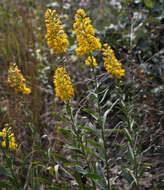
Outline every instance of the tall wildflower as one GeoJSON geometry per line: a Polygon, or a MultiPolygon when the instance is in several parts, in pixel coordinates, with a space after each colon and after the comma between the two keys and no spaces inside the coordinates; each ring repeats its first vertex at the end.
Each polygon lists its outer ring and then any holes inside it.
{"type": "Polygon", "coordinates": [[[56,95],[59,96],[62,101],[67,102],[71,99],[70,98],[74,96],[74,89],[73,89],[71,81],[69,76],[68,76],[66,71],[64,67],[59,67],[55,72],[54,79],[54,83],[55,87],[56,95]]]}
{"type": "Polygon", "coordinates": [[[47,38],[47,43],[48,47],[52,49],[56,54],[65,53],[66,51],[67,46],[68,48],[69,43],[67,39],[67,36],[63,29],[64,28],[60,25],[62,24],[60,20],[59,16],[56,12],[56,10],[47,9],[46,13],[45,14],[45,21],[47,30],[47,34],[45,36],[46,40],[47,38]]]}
{"type": "Polygon", "coordinates": [[[126,70],[122,69],[122,64],[118,62],[117,58],[115,56],[114,52],[108,44],[104,44],[103,50],[102,48],[103,54],[104,66],[107,71],[110,75],[111,78],[115,78],[119,79],[125,75],[125,71],[126,70]]]}
{"type": "Polygon", "coordinates": [[[20,92],[24,94],[29,94],[31,93],[31,89],[26,87],[26,81],[25,79],[18,68],[16,64],[17,63],[11,63],[8,71],[8,82],[9,82],[11,87],[14,88],[16,93],[19,93],[20,92]]]}
{"type": "Polygon", "coordinates": [[[1,141],[1,146],[4,148],[6,148],[8,142],[8,147],[10,150],[14,150],[14,151],[16,150],[18,146],[15,141],[14,133],[12,132],[12,128],[7,125],[6,125],[0,133],[0,137],[4,138],[3,139],[2,143],[1,141]]]}
{"type": "Polygon", "coordinates": [[[91,51],[97,50],[101,49],[101,45],[100,40],[95,37],[95,34],[93,26],[91,25],[91,21],[89,17],[86,17],[85,12],[83,9],[78,9],[75,16],[75,22],[73,26],[75,31],[77,42],[78,40],[78,48],[76,50],[76,54],[80,56],[88,55],[91,51]]]}

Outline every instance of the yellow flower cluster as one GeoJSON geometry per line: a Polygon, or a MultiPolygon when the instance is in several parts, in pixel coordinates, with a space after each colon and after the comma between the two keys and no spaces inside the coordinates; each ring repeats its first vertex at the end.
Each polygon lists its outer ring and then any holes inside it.
{"type": "Polygon", "coordinates": [[[14,133],[12,133],[12,128],[7,126],[6,125],[4,129],[3,127],[3,129],[0,133],[0,137],[3,137],[3,141],[1,142],[1,146],[4,148],[6,148],[6,144],[8,141],[8,146],[10,150],[14,150],[14,151],[16,150],[18,146],[15,141],[14,133]]]}
{"type": "Polygon", "coordinates": [[[68,48],[69,43],[67,39],[67,36],[63,29],[64,28],[60,25],[62,24],[60,20],[59,16],[56,12],[55,10],[47,9],[46,13],[45,14],[45,21],[47,30],[47,34],[45,36],[46,40],[47,38],[47,43],[48,47],[52,49],[56,54],[65,53],[66,51],[67,46],[68,48]]]}
{"type": "Polygon", "coordinates": [[[104,66],[109,74],[111,74],[110,76],[111,78],[115,78],[119,79],[125,75],[125,71],[126,70],[122,69],[122,64],[118,62],[117,58],[115,56],[114,52],[108,44],[104,44],[104,48],[102,48],[103,54],[104,66]]]}
{"type": "Polygon", "coordinates": [[[69,76],[68,76],[66,71],[64,67],[59,67],[55,72],[54,79],[54,83],[55,87],[56,95],[60,97],[62,101],[67,102],[71,99],[70,98],[74,96],[74,89],[73,89],[71,81],[69,76]]]}
{"type": "Polygon", "coordinates": [[[78,9],[75,16],[75,22],[73,26],[75,31],[77,42],[78,40],[78,48],[76,50],[76,54],[80,56],[82,56],[86,55],[90,52],[92,51],[101,49],[101,44],[99,40],[95,37],[95,33],[92,24],[91,26],[91,21],[89,17],[86,17],[85,12],[83,9],[78,9]]]}
{"type": "Polygon", "coordinates": [[[18,68],[16,64],[17,63],[11,63],[8,71],[8,82],[9,82],[11,87],[14,88],[16,93],[19,93],[20,92],[24,94],[29,94],[31,93],[31,89],[26,87],[25,79],[18,68]]]}
{"type": "Polygon", "coordinates": [[[96,60],[93,56],[89,56],[85,61],[85,63],[89,66],[97,66],[97,64],[96,60]]]}

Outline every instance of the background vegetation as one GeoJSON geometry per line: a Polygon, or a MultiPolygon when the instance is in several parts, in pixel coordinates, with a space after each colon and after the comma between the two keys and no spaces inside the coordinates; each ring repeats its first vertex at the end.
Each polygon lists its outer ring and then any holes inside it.
{"type": "Polygon", "coordinates": [[[17,152],[1,147],[0,152],[0,189],[7,189],[34,190],[55,189],[134,189],[164,189],[164,165],[163,161],[164,153],[164,100],[163,96],[164,88],[164,12],[164,0],[119,0],[115,1],[103,0],[62,0],[39,0],[35,1],[29,0],[0,0],[0,132],[8,124],[13,129],[18,147],[17,152]],[[109,43],[125,70],[125,77],[120,80],[110,79],[104,68],[100,52],[94,53],[100,68],[95,70],[98,88],[94,86],[93,74],[87,66],[83,57],[76,56],[75,50],[77,46],[73,25],[75,12],[82,7],[91,19],[97,36],[102,43],[109,43]],[[47,8],[55,9],[59,14],[70,43],[67,53],[63,56],[56,55],[47,47],[45,37],[46,31],[44,14],[47,8]],[[55,96],[53,80],[54,71],[59,66],[65,64],[71,78],[75,89],[75,97],[66,106],[59,98],[55,96]],[[31,88],[32,93],[28,95],[16,94],[7,81],[10,62],[16,62],[27,82],[27,86],[31,88]],[[101,117],[99,117],[97,101],[101,106],[101,117]],[[72,117],[75,123],[72,124],[72,117]]]}

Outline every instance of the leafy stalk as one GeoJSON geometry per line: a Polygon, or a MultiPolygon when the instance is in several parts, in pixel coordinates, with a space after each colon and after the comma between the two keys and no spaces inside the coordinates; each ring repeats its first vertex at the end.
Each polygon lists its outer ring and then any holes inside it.
{"type": "MultiPolygon", "coordinates": [[[[107,184],[109,190],[110,188],[110,184],[109,177],[110,179],[109,172],[109,167],[108,160],[107,151],[105,137],[104,128],[105,127],[101,126],[101,133],[103,144],[104,152],[105,156],[104,154],[105,158],[105,162],[107,173],[107,184]]],[[[96,96],[98,111],[98,121],[101,121],[101,107],[99,101],[99,92],[98,94],[99,87],[96,77],[94,66],[93,68],[92,66],[94,79],[95,88],[95,92],[97,97],[96,96]]]]}

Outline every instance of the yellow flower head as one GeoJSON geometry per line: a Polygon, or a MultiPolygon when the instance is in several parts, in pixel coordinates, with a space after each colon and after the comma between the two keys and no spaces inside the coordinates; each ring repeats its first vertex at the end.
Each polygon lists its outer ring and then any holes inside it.
{"type": "Polygon", "coordinates": [[[31,93],[31,89],[26,87],[25,79],[18,68],[16,64],[17,63],[11,63],[8,71],[8,82],[9,82],[11,87],[15,89],[15,92],[18,93],[20,92],[24,94],[28,94],[31,93]]]}
{"type": "Polygon", "coordinates": [[[67,36],[63,29],[64,28],[60,25],[62,24],[60,20],[59,16],[56,12],[56,10],[47,9],[46,13],[45,14],[45,21],[47,30],[47,34],[45,36],[46,40],[47,38],[47,43],[48,47],[52,49],[56,54],[65,53],[66,51],[67,46],[68,48],[69,43],[67,39],[67,36]]]}
{"type": "Polygon", "coordinates": [[[108,44],[104,44],[103,50],[102,48],[103,54],[104,66],[107,71],[110,75],[111,78],[115,78],[119,79],[125,75],[125,71],[126,70],[122,69],[122,64],[118,62],[117,58],[115,56],[114,52],[108,44]]]}
{"type": "Polygon", "coordinates": [[[83,9],[79,9],[76,13],[75,18],[75,22],[73,26],[75,31],[77,42],[78,40],[78,48],[76,50],[76,54],[82,56],[86,55],[90,52],[92,51],[101,49],[101,45],[100,40],[95,37],[95,33],[92,24],[91,26],[91,21],[89,17],[86,17],[85,12],[83,9]]]}
{"type": "Polygon", "coordinates": [[[12,133],[12,128],[7,126],[6,125],[4,129],[3,127],[3,129],[0,133],[0,137],[3,137],[3,141],[1,142],[1,146],[4,148],[6,148],[6,142],[8,142],[8,146],[10,150],[14,150],[14,151],[16,150],[18,146],[15,141],[14,133],[12,133]]]}
{"type": "Polygon", "coordinates": [[[93,56],[89,56],[85,61],[85,63],[89,66],[97,66],[97,64],[96,60],[93,56]]]}
{"type": "Polygon", "coordinates": [[[73,89],[71,81],[69,76],[68,76],[66,71],[64,67],[59,67],[55,72],[54,79],[54,83],[55,87],[56,95],[59,96],[62,101],[67,102],[71,99],[70,98],[74,96],[74,89],[73,89]]]}

